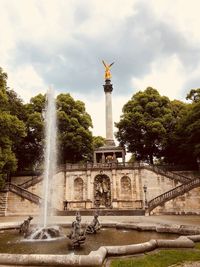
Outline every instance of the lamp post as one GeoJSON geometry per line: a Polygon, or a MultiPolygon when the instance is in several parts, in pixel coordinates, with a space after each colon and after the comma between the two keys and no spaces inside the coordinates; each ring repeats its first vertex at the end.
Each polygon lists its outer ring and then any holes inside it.
{"type": "Polygon", "coordinates": [[[145,200],[144,204],[146,204],[144,206],[146,210],[147,207],[147,199],[146,195],[147,191],[147,186],[145,185],[144,184],[143,188],[145,200]]]}

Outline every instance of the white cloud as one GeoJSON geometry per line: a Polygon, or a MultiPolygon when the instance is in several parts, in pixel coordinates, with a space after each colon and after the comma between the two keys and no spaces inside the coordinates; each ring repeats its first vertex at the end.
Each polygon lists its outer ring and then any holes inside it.
{"type": "Polygon", "coordinates": [[[14,88],[14,89],[22,99],[26,102],[27,102],[31,99],[30,98],[40,93],[45,93],[47,89],[47,87],[44,83],[43,81],[32,66],[28,65],[29,66],[25,66],[21,69],[19,68],[14,71],[9,72],[9,78],[8,85],[10,88],[14,88]]]}
{"type": "MultiPolygon", "coordinates": [[[[90,114],[93,122],[93,127],[92,131],[95,136],[99,135],[105,137],[106,137],[105,122],[105,94],[102,88],[102,94],[100,98],[96,99],[95,100],[94,96],[90,96],[86,97],[82,95],[72,95],[75,99],[79,99],[83,101],[85,104],[87,112],[90,114]]],[[[116,122],[119,122],[120,118],[120,115],[122,115],[122,109],[124,104],[129,100],[131,96],[121,96],[117,95],[117,90],[116,92],[114,88],[112,95],[112,100],[113,120],[113,125],[115,121],[116,122]]],[[[114,126],[114,132],[118,131],[117,130],[114,126]]]]}
{"type": "Polygon", "coordinates": [[[175,27],[187,37],[190,41],[191,42],[195,42],[200,41],[199,29],[200,25],[200,18],[199,14],[200,6],[200,1],[198,0],[174,0],[176,1],[170,0],[169,1],[163,0],[154,0],[150,1],[152,7],[155,12],[156,16],[166,21],[172,26],[170,27],[175,27]]]}
{"type": "Polygon", "coordinates": [[[145,76],[139,79],[135,78],[132,79],[133,87],[137,89],[138,90],[143,90],[147,88],[148,86],[153,87],[159,91],[161,95],[165,95],[172,99],[176,98],[180,99],[181,91],[186,80],[186,74],[182,65],[180,61],[177,57],[178,56],[174,55],[168,58],[160,59],[152,64],[152,67],[150,73],[145,76]]]}

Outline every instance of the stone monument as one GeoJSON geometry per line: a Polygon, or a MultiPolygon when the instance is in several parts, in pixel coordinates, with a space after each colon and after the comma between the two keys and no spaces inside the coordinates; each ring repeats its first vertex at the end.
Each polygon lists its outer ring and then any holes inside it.
{"type": "Polygon", "coordinates": [[[105,108],[106,128],[106,136],[105,145],[99,148],[94,151],[94,163],[106,163],[110,164],[113,163],[117,163],[118,159],[118,158],[122,158],[122,162],[125,162],[125,152],[124,148],[116,146],[114,141],[113,134],[113,129],[112,108],[112,95],[113,87],[111,83],[111,73],[110,69],[114,62],[110,64],[105,63],[105,61],[102,61],[104,65],[105,69],[105,77],[104,75],[105,80],[105,84],[103,85],[105,94],[105,108]]]}

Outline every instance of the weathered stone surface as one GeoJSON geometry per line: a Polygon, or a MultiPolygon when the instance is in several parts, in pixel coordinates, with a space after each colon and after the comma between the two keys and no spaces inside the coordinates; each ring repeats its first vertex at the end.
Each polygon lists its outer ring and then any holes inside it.
{"type": "Polygon", "coordinates": [[[156,226],[156,231],[162,233],[179,233],[180,227],[180,225],[175,225],[177,224],[169,225],[165,224],[163,225],[161,224],[156,226]]]}
{"type": "Polygon", "coordinates": [[[138,226],[138,230],[141,231],[155,231],[156,229],[156,225],[149,224],[139,223],[138,226]]]}
{"type": "Polygon", "coordinates": [[[134,254],[141,253],[153,250],[154,249],[157,247],[157,243],[156,240],[151,240],[149,241],[144,243],[131,245],[119,246],[106,246],[107,252],[109,256],[114,255],[123,255],[134,254]]]}
{"type": "Polygon", "coordinates": [[[195,245],[193,241],[188,238],[184,236],[182,236],[174,240],[157,240],[157,246],[160,248],[193,248],[195,245]]]}
{"type": "Polygon", "coordinates": [[[198,227],[185,225],[181,225],[179,230],[179,234],[187,235],[196,234],[200,234],[200,228],[198,227]]]}
{"type": "Polygon", "coordinates": [[[193,241],[194,242],[199,242],[200,240],[200,235],[188,235],[187,237],[193,241]]]}

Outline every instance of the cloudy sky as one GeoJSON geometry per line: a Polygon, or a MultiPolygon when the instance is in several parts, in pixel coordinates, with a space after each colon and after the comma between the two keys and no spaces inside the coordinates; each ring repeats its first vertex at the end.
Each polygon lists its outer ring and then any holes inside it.
{"type": "Polygon", "coordinates": [[[116,61],[112,68],[112,82],[114,87],[113,96],[113,119],[118,122],[122,107],[137,90],[144,90],[148,85],[158,89],[160,93],[169,97],[183,100],[190,89],[200,87],[200,18],[199,14],[200,0],[86,0],[0,0],[0,65],[8,74],[8,86],[12,88],[26,101],[40,92],[44,93],[49,85],[53,85],[57,93],[64,92],[69,92],[75,99],[79,99],[85,102],[87,110],[93,118],[94,134],[105,136],[104,116],[104,94],[102,86],[104,82],[104,70],[101,60],[103,59],[109,63],[116,61]]]}

